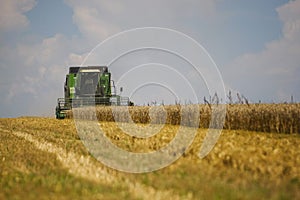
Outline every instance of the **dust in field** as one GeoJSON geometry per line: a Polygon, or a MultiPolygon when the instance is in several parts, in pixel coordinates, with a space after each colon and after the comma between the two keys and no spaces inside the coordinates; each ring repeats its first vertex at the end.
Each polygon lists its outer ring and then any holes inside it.
{"type": "MultiPolygon", "coordinates": [[[[82,175],[78,177],[71,173],[69,168],[63,166],[63,160],[59,160],[55,152],[50,153],[37,148],[29,142],[10,134],[1,132],[1,153],[0,157],[1,169],[11,169],[13,174],[18,172],[22,177],[35,173],[40,177],[40,183],[44,180],[39,169],[36,173],[33,169],[41,165],[36,159],[42,156],[45,160],[41,159],[41,163],[50,163],[44,166],[46,172],[54,172],[53,185],[47,186],[45,190],[54,191],[55,183],[59,183],[63,176],[71,177],[73,182],[91,185],[84,191],[91,196],[99,194],[105,197],[111,192],[116,192],[116,196],[110,195],[109,200],[119,195],[129,199],[136,197],[144,198],[154,196],[158,199],[166,196],[184,199],[221,199],[300,199],[300,154],[299,150],[300,142],[300,135],[293,134],[285,135],[244,131],[224,130],[214,149],[203,159],[199,159],[198,155],[200,147],[207,130],[199,129],[196,137],[191,147],[187,149],[182,157],[170,166],[158,171],[142,174],[128,174],[109,169],[90,156],[77,134],[72,120],[59,120],[43,118],[19,118],[17,119],[0,119],[0,128],[7,130],[31,135],[35,141],[45,144],[50,144],[63,151],[61,157],[74,155],[75,162],[81,163],[80,158],[89,160],[91,166],[83,166],[82,175]],[[110,183],[104,184],[100,181],[95,181],[89,178],[93,173],[85,170],[90,169],[98,170],[98,168],[105,171],[112,179],[119,182],[119,191],[115,190],[114,184],[110,183]],[[21,146],[18,153],[4,150],[10,140],[10,146],[21,146]],[[6,157],[11,157],[11,154],[19,154],[18,159],[8,162],[6,157]],[[37,154],[31,153],[32,157],[24,156],[31,152],[36,152],[37,154]],[[92,189],[95,187],[104,189],[100,190],[92,189]],[[21,151],[27,152],[22,155],[21,151]]],[[[138,152],[147,152],[154,151],[166,145],[174,136],[177,129],[173,126],[164,126],[159,134],[146,139],[134,138],[124,133],[112,122],[101,122],[101,125],[106,132],[107,137],[116,145],[129,151],[138,152]]],[[[2,174],[3,180],[10,181],[14,177],[2,174]]],[[[6,185],[6,194],[13,193],[13,189],[6,185]]],[[[25,189],[34,180],[24,180],[25,189]]],[[[73,191],[74,196],[81,194],[80,187],[73,191]]],[[[65,181],[62,187],[68,187],[64,184],[71,182],[65,181]]],[[[39,190],[33,189],[38,194],[39,190]]],[[[45,191],[45,196],[50,194],[45,191]]]]}

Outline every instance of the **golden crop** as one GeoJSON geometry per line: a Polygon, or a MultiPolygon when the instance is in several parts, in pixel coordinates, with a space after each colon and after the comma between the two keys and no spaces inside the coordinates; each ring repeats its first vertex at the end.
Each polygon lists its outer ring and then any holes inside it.
{"type": "MultiPolygon", "coordinates": [[[[213,150],[203,159],[199,159],[197,155],[208,129],[196,129],[197,133],[190,147],[184,151],[183,156],[173,164],[156,172],[137,175],[137,174],[122,173],[107,167],[96,160],[91,156],[81,141],[73,120],[58,120],[46,118],[19,118],[15,119],[0,119],[0,177],[0,188],[0,199],[19,198],[36,199],[41,195],[46,198],[57,198],[74,199],[78,198],[97,199],[115,199],[119,198],[126,199],[145,199],[154,197],[158,199],[217,199],[221,197],[225,199],[300,199],[300,155],[299,151],[300,139],[298,134],[269,134],[240,130],[224,130],[213,150]]],[[[169,144],[176,134],[180,126],[165,124],[155,135],[145,139],[134,137],[123,132],[118,123],[101,121],[100,125],[108,139],[120,148],[133,152],[149,152],[156,151],[169,144]]],[[[123,123],[126,129],[134,132],[134,124],[127,123],[123,123]]],[[[160,125],[154,124],[149,127],[149,131],[160,125]]],[[[96,109],[110,109],[108,106],[96,109]]],[[[139,126],[147,126],[147,124],[135,124],[139,126]]],[[[146,108],[141,108],[147,113],[146,108]]],[[[136,112],[136,108],[130,108],[136,112]]],[[[100,113],[104,115],[108,113],[100,113]]]]}
{"type": "MultiPolygon", "coordinates": [[[[99,121],[113,121],[130,122],[130,120],[136,123],[151,123],[164,124],[192,126],[197,126],[201,128],[209,128],[211,119],[212,108],[207,105],[186,105],[182,106],[178,105],[173,105],[171,106],[158,106],[154,107],[144,106],[122,107],[109,107],[101,106],[86,108],[76,108],[80,110],[80,118],[86,119],[90,119],[91,111],[95,112],[96,116],[99,121]],[[185,121],[181,121],[181,110],[183,107],[188,110],[189,116],[185,117],[185,121]],[[195,118],[194,116],[199,116],[200,118],[200,123],[198,122],[199,118],[195,118]]],[[[233,130],[239,130],[237,129],[263,132],[286,133],[300,133],[300,103],[296,104],[235,104],[226,106],[226,116],[224,125],[224,129],[233,130]]],[[[71,111],[67,113],[67,118],[72,118],[73,116],[71,111]]],[[[218,109],[218,105],[213,105],[213,108],[218,109]]]]}

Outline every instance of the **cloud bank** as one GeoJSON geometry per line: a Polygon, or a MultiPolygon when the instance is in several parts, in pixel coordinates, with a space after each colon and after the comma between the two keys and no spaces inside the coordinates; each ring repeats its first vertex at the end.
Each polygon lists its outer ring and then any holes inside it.
{"type": "MultiPolygon", "coordinates": [[[[202,23],[207,24],[206,28],[217,25],[216,21],[222,22],[224,12],[220,11],[218,5],[223,1],[192,0],[184,1],[174,0],[160,1],[156,0],[152,1],[103,1],[93,0],[89,1],[71,0],[64,0],[65,4],[71,8],[73,12],[72,18],[79,31],[72,36],[66,36],[59,32],[49,37],[32,35],[27,31],[32,25],[26,13],[35,8],[37,2],[33,0],[4,0],[0,8],[0,68],[1,72],[0,87],[1,98],[0,103],[0,116],[41,115],[54,116],[54,110],[56,103],[56,98],[63,96],[63,85],[68,65],[79,65],[90,50],[96,45],[108,37],[121,31],[132,28],[148,26],[157,26],[175,29],[190,34],[197,35],[201,38],[201,30],[198,26],[202,23]],[[22,33],[13,38],[15,33],[22,33]]],[[[282,35],[279,39],[266,43],[264,49],[259,52],[251,52],[241,55],[225,66],[219,66],[226,84],[231,88],[240,92],[254,102],[260,99],[264,101],[288,101],[291,94],[299,102],[300,96],[299,88],[300,84],[300,36],[300,0],[296,0],[287,3],[277,8],[278,18],[282,24],[282,35]]],[[[219,30],[220,37],[222,37],[222,28],[212,27],[214,31],[219,30]]]]}
{"type": "Polygon", "coordinates": [[[226,75],[226,80],[231,87],[237,89],[251,98],[256,96],[260,96],[261,100],[271,102],[271,101],[280,102],[289,101],[292,94],[298,100],[300,97],[300,92],[299,88],[300,84],[300,9],[300,0],[296,1],[292,1],[278,8],[277,9],[278,15],[283,25],[282,33],[282,37],[279,39],[266,44],[264,49],[260,52],[245,54],[237,58],[225,68],[227,70],[226,75]]]}
{"type": "Polygon", "coordinates": [[[19,30],[24,28],[28,26],[30,22],[29,22],[28,18],[23,14],[29,11],[36,5],[36,1],[34,0],[3,0],[5,1],[1,1],[0,14],[0,30],[3,31],[10,31],[19,30]]]}

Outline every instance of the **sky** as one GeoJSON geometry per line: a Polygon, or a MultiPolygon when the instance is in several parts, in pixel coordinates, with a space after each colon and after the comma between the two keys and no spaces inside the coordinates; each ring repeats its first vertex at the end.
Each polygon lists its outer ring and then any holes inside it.
{"type": "MultiPolygon", "coordinates": [[[[63,86],[68,67],[81,65],[91,50],[106,39],[120,32],[136,28],[149,27],[160,27],[178,31],[192,38],[204,47],[217,66],[225,86],[226,92],[230,90],[235,98],[236,93],[242,94],[251,102],[290,102],[292,95],[295,102],[300,100],[300,0],[251,0],[191,0],[183,1],[177,0],[153,1],[135,0],[117,0],[113,1],[95,0],[86,1],[76,0],[1,0],[0,17],[0,117],[37,116],[46,116],[53,117],[58,97],[63,97],[63,86]]],[[[178,71],[177,75],[166,72],[169,68],[163,65],[150,66],[144,65],[131,76],[136,77],[143,77],[138,80],[139,87],[126,90],[126,86],[134,85],[134,80],[122,81],[123,95],[130,95],[136,104],[143,104],[155,101],[171,101],[176,97],[182,103],[193,99],[190,93],[173,92],[161,84],[143,85],[142,79],[155,76],[150,74],[149,68],[162,71],[158,77],[170,81],[171,87],[178,88],[182,87],[179,80],[182,75],[189,74],[188,81],[192,84],[196,84],[189,68],[183,62],[181,67],[178,71]]],[[[126,68],[112,67],[111,72],[116,81],[121,78],[120,72],[126,68]]],[[[206,93],[201,90],[206,84],[198,84],[195,89],[200,98],[198,102],[203,103],[202,98],[206,93]]],[[[135,54],[134,58],[116,62],[121,65],[136,58],[147,63],[144,55],[135,54]]],[[[157,58],[168,57],[160,52],[145,52],[157,58]]],[[[181,63],[173,59],[170,64],[181,63]]]]}

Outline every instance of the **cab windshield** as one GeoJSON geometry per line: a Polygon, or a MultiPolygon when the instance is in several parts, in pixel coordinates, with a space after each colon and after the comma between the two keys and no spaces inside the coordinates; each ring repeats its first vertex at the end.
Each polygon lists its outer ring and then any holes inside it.
{"type": "Polygon", "coordinates": [[[84,95],[91,94],[95,94],[97,88],[97,84],[99,80],[99,77],[100,73],[98,72],[80,72],[80,94],[84,95]]]}

